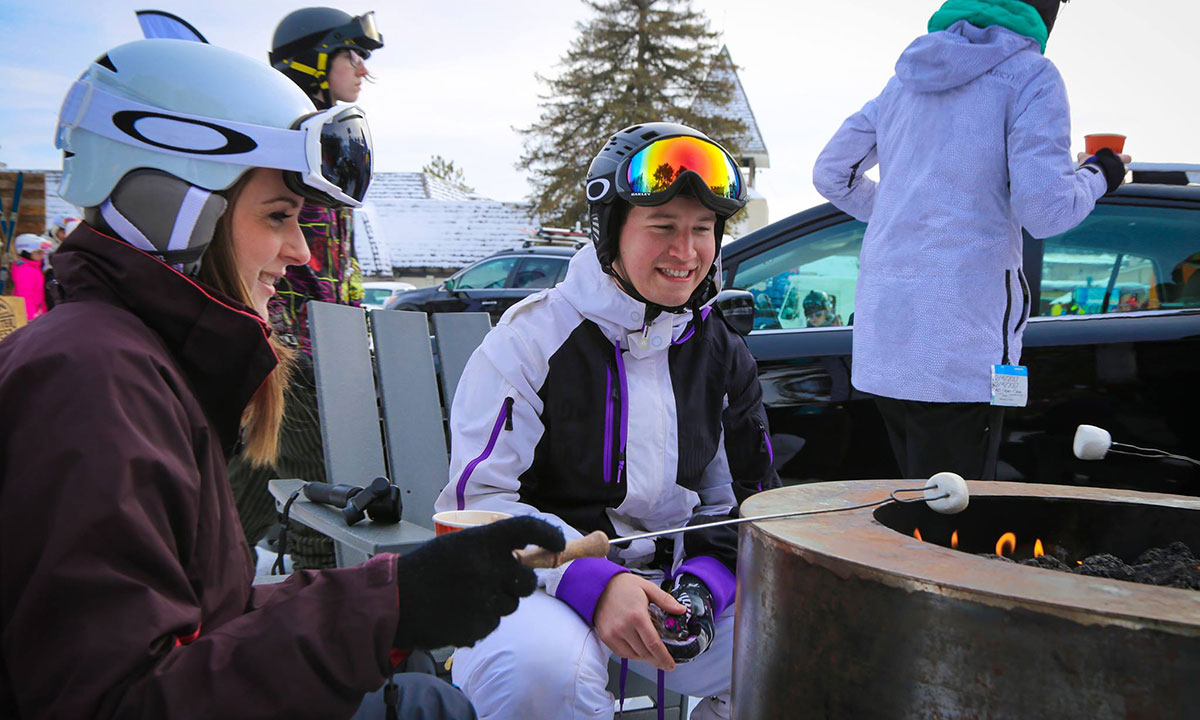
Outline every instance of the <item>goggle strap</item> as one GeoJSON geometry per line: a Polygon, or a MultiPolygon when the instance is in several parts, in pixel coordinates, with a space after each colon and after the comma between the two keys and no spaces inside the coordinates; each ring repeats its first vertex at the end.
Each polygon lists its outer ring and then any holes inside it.
{"type": "Polygon", "coordinates": [[[320,77],[325,74],[321,71],[294,60],[285,61],[288,67],[302,73],[310,75],[316,78],[320,77]]]}
{"type": "MultiPolygon", "coordinates": [[[[264,167],[297,172],[306,175],[310,172],[306,159],[305,132],[193,115],[166,110],[115,95],[96,87],[76,81],[64,102],[59,138],[64,127],[79,128],[127,145],[174,156],[254,167],[264,167]],[[188,133],[188,126],[204,126],[211,134],[213,125],[250,139],[256,146],[246,151],[213,154],[163,146],[174,142],[178,148],[186,148],[198,137],[194,131],[188,133]],[[171,129],[160,128],[154,138],[159,144],[149,143],[125,132],[114,124],[113,117],[122,110],[178,120],[171,129]]],[[[228,140],[231,135],[222,133],[228,140]]]]}

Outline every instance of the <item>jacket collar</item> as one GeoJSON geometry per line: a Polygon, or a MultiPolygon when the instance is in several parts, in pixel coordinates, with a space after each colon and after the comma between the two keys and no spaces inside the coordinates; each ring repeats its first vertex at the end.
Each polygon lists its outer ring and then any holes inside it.
{"type": "Polygon", "coordinates": [[[613,278],[601,270],[594,246],[587,245],[576,253],[571,259],[565,280],[557,287],[564,298],[587,319],[595,323],[612,342],[620,341],[622,347],[638,358],[665,351],[684,334],[693,317],[692,312],[672,313],[661,313],[647,328],[644,324],[646,306],[625,293],[613,278]]]}
{"type": "Polygon", "coordinates": [[[153,257],[116,238],[101,233],[84,224],[66,240],[53,257],[53,265],[68,302],[89,300],[109,303],[129,310],[157,334],[178,364],[227,453],[235,446],[239,434],[241,417],[247,403],[278,362],[268,341],[269,327],[252,310],[187,277],[153,257]]]}

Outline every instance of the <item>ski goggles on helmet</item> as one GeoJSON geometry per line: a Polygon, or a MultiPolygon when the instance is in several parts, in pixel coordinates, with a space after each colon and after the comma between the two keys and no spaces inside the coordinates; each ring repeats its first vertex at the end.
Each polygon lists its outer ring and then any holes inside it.
{"type": "Polygon", "coordinates": [[[373,163],[371,134],[363,111],[355,105],[340,105],[301,117],[288,129],[187,114],[147,105],[77,81],[64,99],[55,145],[63,150],[63,131],[74,127],[138,148],[203,161],[282,170],[288,188],[315,204],[360,207],[371,179],[373,163]]]}
{"type": "Polygon", "coordinates": [[[657,205],[670,201],[686,184],[691,184],[701,203],[719,213],[730,215],[740,209],[745,203],[743,181],[736,162],[724,149],[712,142],[692,136],[677,136],[655,140],[634,153],[617,168],[617,191],[620,197],[635,205],[657,205]]]}

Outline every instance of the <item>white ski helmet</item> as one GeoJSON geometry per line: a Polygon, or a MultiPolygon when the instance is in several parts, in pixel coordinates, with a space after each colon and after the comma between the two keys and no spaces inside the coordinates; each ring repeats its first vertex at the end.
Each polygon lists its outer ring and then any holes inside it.
{"type": "Polygon", "coordinates": [[[51,244],[45,237],[36,234],[28,233],[23,233],[14,238],[13,243],[13,251],[19,253],[29,253],[48,250],[51,244]]]}
{"type": "Polygon", "coordinates": [[[207,191],[227,190],[246,170],[260,166],[281,169],[290,189],[319,204],[360,206],[371,176],[371,142],[364,115],[355,105],[341,105],[317,114],[312,102],[294,83],[271,67],[239,53],[204,43],[170,39],[144,39],[118,46],[93,62],[67,94],[60,111],[55,146],[65,151],[59,196],[84,208],[101,206],[122,178],[135,169],[157,169],[207,191]]]}

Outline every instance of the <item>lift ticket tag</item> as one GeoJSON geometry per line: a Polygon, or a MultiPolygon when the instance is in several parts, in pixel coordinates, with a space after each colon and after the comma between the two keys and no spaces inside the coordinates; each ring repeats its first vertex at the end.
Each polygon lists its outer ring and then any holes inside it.
{"type": "Polygon", "coordinates": [[[1028,393],[1028,368],[1023,366],[1003,365],[993,365],[991,377],[991,405],[995,406],[1016,407],[1023,407],[1027,405],[1028,393]]]}

